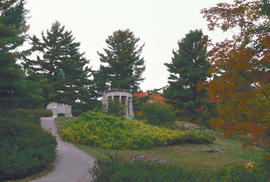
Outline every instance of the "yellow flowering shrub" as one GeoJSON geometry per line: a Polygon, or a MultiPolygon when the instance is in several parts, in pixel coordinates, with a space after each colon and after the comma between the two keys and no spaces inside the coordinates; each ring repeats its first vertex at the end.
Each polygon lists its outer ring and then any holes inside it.
{"type": "Polygon", "coordinates": [[[172,144],[193,143],[212,143],[215,139],[215,137],[207,133],[199,131],[180,131],[172,130],[167,128],[150,125],[138,120],[122,119],[114,116],[106,115],[100,112],[88,111],[90,112],[83,113],[79,118],[66,123],[65,127],[60,131],[63,139],[70,142],[83,144],[96,146],[109,149],[128,149],[151,148],[155,146],[172,144]]]}

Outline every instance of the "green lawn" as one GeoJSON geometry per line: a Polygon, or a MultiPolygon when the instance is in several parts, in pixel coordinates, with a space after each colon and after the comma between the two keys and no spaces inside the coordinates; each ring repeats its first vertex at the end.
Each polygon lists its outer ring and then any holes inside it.
{"type": "MultiPolygon", "coordinates": [[[[239,141],[229,139],[225,139],[220,136],[216,135],[216,141],[212,144],[194,144],[174,145],[168,146],[156,147],[152,149],[136,150],[108,150],[91,146],[76,144],[74,145],[91,155],[95,158],[99,158],[106,157],[107,154],[117,154],[124,158],[132,160],[136,155],[146,155],[148,159],[152,159],[158,157],[168,161],[169,163],[183,166],[193,168],[208,170],[214,170],[222,168],[228,165],[235,164],[246,164],[253,161],[261,158],[263,153],[263,149],[253,146],[248,146],[247,148],[243,148],[241,142],[239,141]],[[220,153],[209,153],[204,151],[209,148],[214,149],[219,149],[223,151],[220,153]]],[[[65,122],[72,118],[58,118],[56,124],[57,122],[58,129],[60,129],[64,126],[65,122]]]]}

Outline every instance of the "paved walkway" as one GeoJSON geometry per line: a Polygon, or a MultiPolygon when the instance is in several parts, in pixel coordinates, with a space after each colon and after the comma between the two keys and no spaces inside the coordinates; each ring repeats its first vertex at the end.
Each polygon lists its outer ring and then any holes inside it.
{"type": "Polygon", "coordinates": [[[43,128],[48,130],[56,137],[57,141],[57,157],[55,163],[55,169],[50,173],[48,175],[35,180],[31,182],[87,182],[91,181],[91,176],[89,171],[93,166],[94,162],[94,158],[90,156],[86,153],[78,149],[73,145],[67,142],[63,142],[57,133],[56,126],[52,117],[42,117],[41,120],[41,124],[43,128]]]}

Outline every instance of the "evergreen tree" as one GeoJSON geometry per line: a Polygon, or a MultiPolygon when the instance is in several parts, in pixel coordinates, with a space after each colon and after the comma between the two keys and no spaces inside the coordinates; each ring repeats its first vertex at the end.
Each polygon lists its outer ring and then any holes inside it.
{"type": "Polygon", "coordinates": [[[108,89],[108,86],[106,84],[106,74],[104,70],[104,68],[101,64],[99,70],[93,72],[93,82],[96,94],[96,95],[101,96],[102,96],[104,91],[108,89]]]}
{"type": "MultiPolygon", "coordinates": [[[[139,39],[134,36],[133,32],[127,29],[123,31],[121,30],[115,31],[111,37],[110,35],[106,41],[109,47],[104,49],[105,54],[97,52],[100,57],[100,61],[103,63],[99,71],[100,73],[97,75],[105,75],[105,82],[107,86],[103,86],[103,88],[111,88],[125,89],[130,90],[134,92],[138,90],[140,82],[144,80],[144,78],[142,78],[142,74],[145,69],[144,62],[144,58],[141,58],[141,53],[144,45],[138,46],[139,39]]],[[[102,78],[96,78],[99,79],[104,79],[102,78]]]]}
{"type": "Polygon", "coordinates": [[[164,92],[164,96],[169,99],[169,103],[173,106],[175,110],[179,110],[182,112],[182,116],[191,116],[194,120],[197,116],[197,111],[207,100],[205,90],[199,92],[196,86],[199,82],[206,80],[209,75],[208,73],[209,63],[206,56],[206,48],[205,44],[208,39],[207,35],[203,35],[202,30],[196,30],[194,31],[190,31],[182,40],[178,42],[178,50],[174,50],[172,59],[171,63],[165,63],[167,68],[170,73],[168,84],[168,88],[164,92]]]}
{"type": "Polygon", "coordinates": [[[26,25],[25,16],[27,12],[24,8],[24,0],[2,0],[0,3],[0,109],[7,109],[13,107],[30,107],[30,104],[41,100],[41,97],[39,96],[40,90],[37,83],[33,83],[26,79],[23,71],[21,67],[16,62],[20,57],[22,53],[18,51],[18,47],[23,44],[27,35],[26,32],[28,28],[26,25]]]}
{"type": "Polygon", "coordinates": [[[80,53],[79,50],[80,42],[75,42],[71,31],[66,31],[64,26],[61,26],[59,22],[55,21],[49,31],[48,29],[45,35],[42,31],[42,38],[41,40],[35,36],[31,37],[32,51],[38,53],[37,60],[28,60],[25,65],[29,75],[33,78],[42,82],[43,96],[47,103],[52,101],[62,103],[73,104],[78,99],[82,102],[86,103],[95,97],[92,87],[92,83],[89,78],[91,75],[91,68],[88,67],[89,61],[84,58],[84,53],[80,53]]]}

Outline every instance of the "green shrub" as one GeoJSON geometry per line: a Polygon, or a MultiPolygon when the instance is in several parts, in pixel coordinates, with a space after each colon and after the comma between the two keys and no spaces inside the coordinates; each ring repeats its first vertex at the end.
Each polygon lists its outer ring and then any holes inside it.
{"type": "Polygon", "coordinates": [[[22,117],[28,117],[29,115],[33,115],[38,118],[41,117],[50,117],[52,116],[52,112],[50,110],[42,109],[15,109],[11,110],[8,110],[3,112],[2,111],[0,115],[3,116],[15,118],[22,117]]]}
{"type": "Polygon", "coordinates": [[[18,122],[20,123],[24,123],[28,124],[32,126],[35,126],[40,127],[40,117],[50,117],[52,116],[52,112],[50,110],[40,109],[35,110],[33,109],[12,109],[14,110],[10,110],[4,111],[0,113],[0,117],[8,118],[12,118],[18,122]]]}
{"type": "Polygon", "coordinates": [[[64,127],[59,131],[63,139],[70,142],[96,146],[104,148],[113,149],[128,149],[151,148],[158,145],[178,144],[187,143],[211,143],[216,139],[211,135],[203,132],[197,131],[193,132],[189,131],[177,131],[162,127],[159,127],[143,123],[143,122],[135,120],[123,120],[118,117],[107,115],[105,115],[100,112],[95,112],[89,111],[89,112],[81,114],[79,118],[66,123],[64,127]]]}
{"type": "Polygon", "coordinates": [[[175,119],[175,114],[171,108],[167,106],[161,105],[158,103],[147,103],[143,105],[142,110],[142,118],[146,120],[148,124],[164,126],[165,125],[170,125],[174,123],[175,119]]]}
{"type": "Polygon", "coordinates": [[[27,110],[17,109],[15,110],[7,111],[0,113],[0,154],[1,158],[0,173],[0,182],[9,179],[14,179],[21,178],[26,176],[31,175],[41,170],[49,165],[54,161],[56,153],[55,151],[56,145],[56,140],[53,136],[46,132],[41,129],[40,124],[40,116],[48,116],[52,113],[42,110],[27,110]]]}
{"type": "Polygon", "coordinates": [[[96,110],[101,111],[102,109],[102,103],[99,101],[94,100],[90,102],[92,103],[91,104],[79,103],[74,103],[72,106],[72,115],[75,117],[77,117],[82,113],[86,112],[90,110],[96,110]]]}
{"type": "Polygon", "coordinates": [[[94,182],[125,182],[129,181],[140,182],[269,182],[269,176],[267,171],[261,167],[261,162],[256,165],[234,166],[217,171],[205,171],[188,168],[177,165],[174,165],[166,163],[157,163],[150,161],[142,160],[128,161],[121,158],[117,156],[108,156],[107,158],[99,159],[96,162],[94,168],[90,171],[94,177],[94,182]]]}
{"type": "Polygon", "coordinates": [[[263,167],[262,163],[261,162],[259,163],[247,163],[249,164],[243,166],[237,165],[229,166],[231,167],[220,170],[214,175],[213,180],[213,181],[218,182],[269,182],[270,180],[269,171],[263,167]]]}
{"type": "Polygon", "coordinates": [[[109,182],[107,181],[114,182],[209,182],[211,178],[207,175],[197,170],[186,168],[174,165],[150,162],[150,161],[137,160],[133,162],[123,160],[122,158],[113,156],[109,156],[109,158],[97,160],[95,167],[93,168],[91,172],[95,178],[94,181],[97,182],[109,182]]]}
{"type": "Polygon", "coordinates": [[[121,118],[125,118],[124,117],[126,114],[126,106],[123,104],[119,103],[119,101],[109,101],[108,103],[107,112],[106,112],[107,114],[116,116],[121,118]]]}

